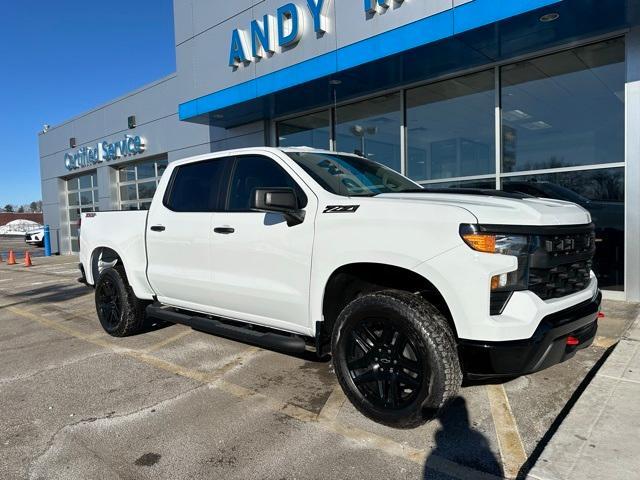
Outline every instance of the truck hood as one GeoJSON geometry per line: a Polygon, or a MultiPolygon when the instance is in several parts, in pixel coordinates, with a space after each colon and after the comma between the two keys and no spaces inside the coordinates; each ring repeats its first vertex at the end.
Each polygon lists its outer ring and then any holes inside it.
{"type": "Polygon", "coordinates": [[[465,194],[427,193],[417,192],[419,193],[396,193],[380,194],[375,198],[394,199],[404,201],[419,202],[455,206],[465,209],[475,216],[479,224],[514,225],[538,225],[542,226],[561,225],[575,225],[591,223],[591,217],[588,211],[576,204],[564,201],[551,199],[530,197],[521,199],[492,196],[465,194]]]}

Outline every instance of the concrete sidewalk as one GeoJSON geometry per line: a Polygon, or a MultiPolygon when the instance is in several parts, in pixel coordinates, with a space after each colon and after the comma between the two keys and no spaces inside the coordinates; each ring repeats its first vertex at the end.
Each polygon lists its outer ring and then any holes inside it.
{"type": "Polygon", "coordinates": [[[579,478],[600,479],[638,479],[640,470],[640,318],[639,316],[603,364],[544,449],[540,457],[529,473],[529,477],[542,480],[579,478]]]}

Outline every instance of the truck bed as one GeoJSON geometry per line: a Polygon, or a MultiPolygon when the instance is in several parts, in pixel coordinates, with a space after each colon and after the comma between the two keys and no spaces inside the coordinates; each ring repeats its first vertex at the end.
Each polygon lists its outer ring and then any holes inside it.
{"type": "Polygon", "coordinates": [[[145,239],[147,218],[147,211],[105,211],[97,212],[83,213],[80,231],[80,262],[86,266],[86,275],[87,283],[94,286],[96,280],[95,275],[98,258],[90,258],[92,252],[99,248],[112,249],[120,254],[126,267],[126,272],[130,283],[139,298],[147,298],[150,290],[146,276],[146,243],[145,239]]]}

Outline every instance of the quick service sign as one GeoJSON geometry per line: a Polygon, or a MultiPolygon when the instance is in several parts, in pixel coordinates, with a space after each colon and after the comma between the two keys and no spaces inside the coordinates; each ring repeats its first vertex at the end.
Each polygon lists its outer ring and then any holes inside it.
{"type": "Polygon", "coordinates": [[[125,135],[124,139],[111,143],[104,141],[97,144],[93,147],[82,147],[74,153],[66,153],[64,157],[65,168],[70,171],[108,161],[110,161],[125,157],[137,155],[143,153],[146,149],[146,143],[143,137],[137,136],[125,135]]]}

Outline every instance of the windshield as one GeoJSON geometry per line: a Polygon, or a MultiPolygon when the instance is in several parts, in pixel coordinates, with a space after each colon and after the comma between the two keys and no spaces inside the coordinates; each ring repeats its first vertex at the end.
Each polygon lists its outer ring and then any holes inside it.
{"type": "Polygon", "coordinates": [[[378,163],[356,156],[314,152],[286,152],[289,156],[309,174],[318,184],[331,193],[344,196],[373,196],[377,194],[421,190],[422,187],[391,169],[378,163]]]}

